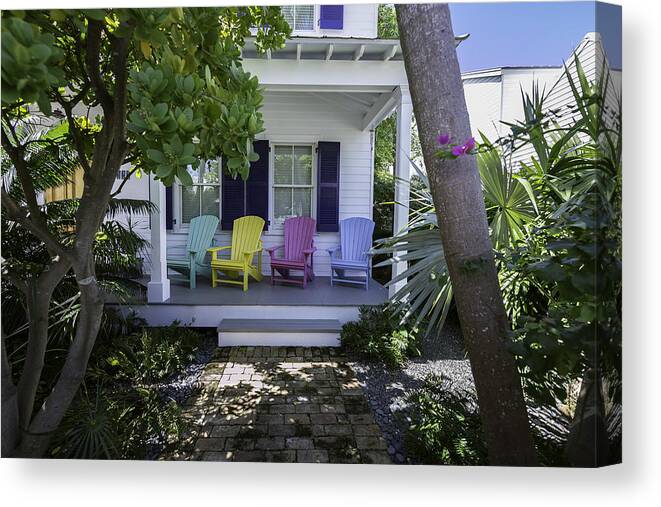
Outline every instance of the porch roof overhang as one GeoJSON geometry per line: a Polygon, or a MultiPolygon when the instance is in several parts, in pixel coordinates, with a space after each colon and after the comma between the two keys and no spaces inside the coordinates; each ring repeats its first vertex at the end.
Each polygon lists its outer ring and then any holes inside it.
{"type": "MultiPolygon", "coordinates": [[[[314,94],[319,100],[333,104],[339,108],[354,113],[358,111],[362,114],[361,127],[364,131],[373,129],[394,110],[408,92],[408,83],[399,39],[314,38],[302,37],[287,40],[283,48],[261,54],[256,49],[254,37],[248,37],[242,52],[244,69],[257,76],[263,89],[270,92],[301,92],[314,94]]],[[[455,38],[457,45],[469,36],[461,35],[455,38]]]]}
{"type": "Polygon", "coordinates": [[[402,51],[399,39],[332,38],[324,37],[301,37],[288,39],[283,47],[275,51],[268,51],[264,54],[260,54],[256,49],[254,37],[248,37],[241,55],[246,59],[289,60],[355,61],[403,61],[402,51]]]}
{"type": "Polygon", "coordinates": [[[321,38],[299,38],[287,40],[284,48],[272,53],[258,54],[254,46],[255,38],[248,38],[243,53],[243,68],[258,77],[261,87],[268,92],[284,92],[309,93],[319,100],[330,104],[349,113],[361,112],[361,129],[366,130],[372,129],[393,111],[399,98],[401,87],[407,87],[407,78],[401,54],[401,47],[398,40],[321,38]]]}
{"type": "MultiPolygon", "coordinates": [[[[247,37],[241,55],[245,59],[290,60],[302,61],[307,60],[338,61],[361,61],[365,62],[376,61],[386,62],[391,61],[403,61],[402,49],[399,39],[338,38],[322,37],[296,37],[286,40],[285,45],[276,51],[267,50],[263,55],[258,52],[255,43],[256,37],[247,37]]],[[[455,37],[457,47],[464,40],[468,38],[469,34],[463,34],[455,37]]]]}

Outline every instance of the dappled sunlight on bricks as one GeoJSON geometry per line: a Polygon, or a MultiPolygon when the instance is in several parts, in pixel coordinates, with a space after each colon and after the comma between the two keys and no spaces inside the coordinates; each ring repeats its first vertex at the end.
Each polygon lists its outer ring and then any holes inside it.
{"type": "Polygon", "coordinates": [[[361,388],[346,360],[337,349],[327,348],[277,347],[234,347],[219,348],[201,376],[201,389],[185,404],[185,414],[193,428],[182,442],[181,449],[162,459],[187,459],[217,461],[311,462],[326,463],[390,463],[385,442],[374,420],[361,388]]]}

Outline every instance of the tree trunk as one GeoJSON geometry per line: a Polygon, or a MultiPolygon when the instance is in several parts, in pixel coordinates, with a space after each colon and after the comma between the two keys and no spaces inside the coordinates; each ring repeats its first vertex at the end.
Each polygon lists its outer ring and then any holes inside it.
{"type": "Polygon", "coordinates": [[[2,456],[15,456],[17,448],[29,427],[33,412],[36,395],[43,368],[48,338],[49,311],[51,298],[54,290],[69,269],[70,263],[68,259],[59,259],[54,262],[37,278],[16,288],[22,291],[26,299],[29,321],[26,357],[17,387],[13,384],[11,369],[6,355],[4,331],[2,341],[2,360],[3,364],[2,381],[2,419],[3,431],[2,456]],[[5,430],[7,438],[5,441],[5,430]]]}
{"type": "Polygon", "coordinates": [[[26,296],[27,316],[29,322],[27,350],[23,372],[17,387],[19,424],[22,429],[27,429],[31,419],[38,387],[44,365],[46,350],[48,342],[49,312],[52,293],[60,280],[47,281],[46,278],[49,273],[45,273],[29,285],[26,296]]]}
{"type": "Polygon", "coordinates": [[[74,262],[73,267],[81,294],[81,308],[73,342],[69,348],[65,363],[53,389],[33,418],[28,430],[21,440],[17,452],[18,457],[35,458],[42,457],[47,450],[53,433],[58,428],[77,392],[86,372],[88,361],[101,324],[103,312],[103,297],[95,277],[93,256],[79,263],[74,262]]]}
{"type": "Polygon", "coordinates": [[[5,458],[10,456],[18,443],[20,432],[19,433],[18,414],[17,391],[12,378],[12,371],[11,366],[8,360],[5,344],[5,335],[3,327],[0,345],[1,367],[2,368],[1,385],[1,452],[0,456],[5,458]]]}
{"type": "MultiPolygon", "coordinates": [[[[85,150],[77,145],[84,173],[84,188],[76,215],[76,239],[72,250],[67,249],[53,238],[44,223],[32,224],[39,218],[35,193],[20,150],[13,148],[3,129],[3,146],[8,149],[22,179],[21,185],[32,206],[33,217],[25,216],[17,206],[10,207],[12,214],[37,237],[53,249],[52,255],[57,259],[33,286],[23,291],[26,296],[30,321],[27,356],[18,386],[14,387],[10,374],[6,376],[4,344],[3,337],[3,374],[2,381],[3,435],[2,452],[12,456],[31,457],[42,457],[47,450],[52,436],[64,417],[83,380],[90,355],[100,327],[103,313],[103,295],[96,279],[93,248],[94,239],[105,215],[116,175],[125,158],[127,147],[126,135],[128,56],[131,28],[126,25],[127,34],[120,38],[109,36],[112,52],[113,94],[108,93],[102,80],[92,80],[103,109],[102,131],[96,135],[91,165],[85,157],[85,150]],[[73,341],[69,348],[63,368],[52,391],[34,415],[34,401],[43,367],[48,335],[48,313],[52,292],[69,268],[73,268],[81,295],[81,307],[73,341]],[[5,419],[9,427],[7,445],[5,441],[5,419]],[[11,429],[15,420],[18,424],[20,435],[11,429]]],[[[90,19],[88,36],[95,40],[88,45],[87,65],[97,70],[100,59],[101,24],[90,19]]],[[[76,137],[71,104],[61,102],[71,126],[71,132],[76,137]]],[[[4,208],[13,202],[3,200],[4,208]]],[[[8,196],[3,188],[3,197],[8,196]]]]}
{"type": "Polygon", "coordinates": [[[474,156],[465,155],[453,160],[441,160],[433,155],[437,149],[436,135],[449,132],[454,142],[464,142],[471,134],[449,11],[447,4],[398,4],[396,8],[402,49],[421,143],[454,295],[475,381],[482,423],[489,454],[489,462],[493,465],[537,465],[536,455],[520,380],[512,354],[508,350],[508,334],[510,329],[499,286],[477,164],[474,156]]]}
{"type": "Polygon", "coordinates": [[[598,370],[591,368],[585,372],[581,383],[581,387],[577,401],[574,417],[572,421],[565,451],[568,462],[575,467],[598,467],[607,465],[609,461],[609,455],[608,438],[602,391],[602,383],[598,370]]]}

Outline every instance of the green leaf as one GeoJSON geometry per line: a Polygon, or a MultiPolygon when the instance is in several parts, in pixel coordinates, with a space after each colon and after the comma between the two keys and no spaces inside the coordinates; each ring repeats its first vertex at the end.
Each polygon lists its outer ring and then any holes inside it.
{"type": "Polygon", "coordinates": [[[46,61],[50,57],[53,52],[50,47],[44,44],[36,44],[31,46],[30,50],[34,58],[40,63],[46,61]]]}
{"type": "Polygon", "coordinates": [[[164,164],[166,163],[166,159],[162,152],[158,150],[153,149],[149,149],[148,151],[147,149],[147,154],[150,159],[159,164],[164,164]]]}
{"type": "Polygon", "coordinates": [[[46,115],[51,115],[52,113],[51,103],[47,95],[43,94],[38,97],[37,101],[40,111],[46,115]]]}
{"type": "Polygon", "coordinates": [[[164,118],[168,111],[168,105],[164,103],[160,103],[153,107],[153,116],[158,119],[162,119],[164,118]]]}
{"type": "Polygon", "coordinates": [[[172,171],[172,167],[165,165],[159,165],[158,167],[157,165],[155,172],[156,176],[160,179],[164,179],[171,175],[172,171]]]}
{"type": "Polygon", "coordinates": [[[566,239],[562,239],[560,240],[551,241],[547,244],[547,248],[552,251],[560,250],[564,250],[575,247],[576,243],[574,240],[566,239]]]}
{"type": "Polygon", "coordinates": [[[531,264],[529,268],[533,272],[540,278],[549,281],[557,282],[565,279],[566,275],[561,266],[557,263],[551,260],[544,260],[546,261],[541,261],[531,264]]]}
{"type": "Polygon", "coordinates": [[[177,169],[177,176],[181,183],[186,186],[189,186],[193,184],[193,182],[192,178],[190,174],[185,167],[183,168],[181,167],[177,169]]]}

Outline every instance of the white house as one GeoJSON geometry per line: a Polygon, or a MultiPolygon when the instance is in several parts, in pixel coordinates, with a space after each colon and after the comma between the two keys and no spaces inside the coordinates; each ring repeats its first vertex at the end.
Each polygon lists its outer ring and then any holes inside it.
{"type": "MultiPolygon", "coordinates": [[[[379,304],[387,298],[386,290],[374,283],[368,291],[351,287],[331,287],[325,277],[331,273],[326,249],[339,243],[338,222],[352,216],[371,218],[373,204],[374,128],[396,109],[397,115],[395,175],[405,181],[410,177],[410,160],[412,107],[399,41],[377,39],[377,4],[353,5],[296,5],[283,8],[294,33],[283,49],[260,56],[249,38],[242,53],[244,68],[258,77],[264,92],[263,114],[265,129],[254,145],[261,159],[254,163],[247,182],[231,180],[219,173],[219,160],[208,161],[191,171],[196,183],[190,188],[175,184],[170,189],[147,177],[131,179],[120,194],[124,197],[148,198],[158,206],[158,212],[138,223],[152,244],[146,265],[150,275],[147,292],[148,304],[134,308],[152,325],[163,325],[178,320],[185,324],[219,328],[219,337],[222,344],[336,345],[341,324],[357,317],[360,304],[379,304]],[[230,245],[232,220],[244,215],[262,215],[268,226],[262,237],[265,248],[283,243],[283,220],[292,215],[312,216],[316,221],[314,270],[317,277],[310,288],[271,286],[266,282],[252,285],[246,293],[233,286],[214,288],[201,280],[195,290],[174,281],[166,266],[166,256],[184,255],[190,220],[201,214],[218,216],[220,224],[214,240],[217,245],[230,245]],[[223,322],[232,324],[223,330],[223,322]]],[[[466,97],[474,130],[495,136],[500,132],[499,121],[520,118],[520,87],[538,79],[550,84],[558,80],[562,69],[517,69],[501,68],[464,74],[466,97]]],[[[408,216],[408,185],[398,180],[395,199],[404,205],[395,206],[394,229],[404,227],[408,216]]],[[[262,273],[269,275],[268,255],[262,273]]],[[[404,268],[401,263],[392,267],[395,273],[404,268]]]]}
{"type": "MultiPolygon", "coordinates": [[[[294,31],[284,48],[259,56],[252,39],[248,39],[242,53],[244,69],[258,77],[265,96],[262,111],[265,129],[254,144],[261,159],[253,164],[247,182],[236,181],[219,174],[219,160],[210,161],[191,171],[196,182],[191,188],[176,184],[169,188],[147,177],[129,181],[120,196],[148,198],[160,208],[142,227],[152,246],[146,265],[150,273],[147,293],[149,304],[135,308],[152,324],[166,324],[176,320],[198,326],[218,326],[221,320],[244,319],[254,325],[262,320],[261,339],[266,335],[277,341],[273,322],[298,316],[307,332],[300,336],[288,326],[287,340],[299,343],[337,343],[340,324],[356,318],[360,304],[381,304],[387,297],[386,289],[373,283],[368,290],[347,286],[330,287],[327,277],[330,273],[327,249],[339,243],[339,221],[347,217],[372,217],[374,127],[394,110],[398,111],[396,174],[405,180],[409,177],[410,130],[412,109],[399,41],[376,39],[378,5],[290,5],[282,9],[294,31]],[[212,287],[200,279],[196,290],[174,281],[166,266],[166,256],[184,255],[190,220],[199,214],[216,215],[220,221],[214,244],[230,245],[232,220],[249,214],[263,216],[268,226],[262,236],[265,248],[283,243],[283,219],[293,215],[311,216],[317,223],[314,263],[316,279],[307,289],[256,283],[245,293],[232,286],[212,287]]],[[[404,226],[408,213],[404,206],[396,212],[395,225],[404,226]]],[[[408,202],[408,185],[397,184],[398,201],[408,202]]],[[[270,275],[268,256],[264,256],[263,274],[270,275]]]]}

